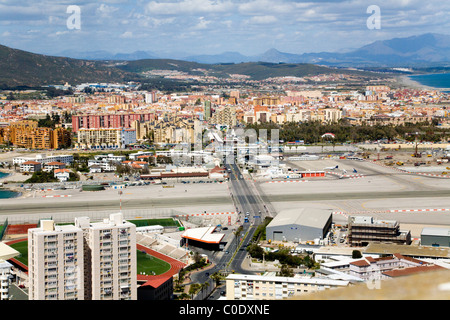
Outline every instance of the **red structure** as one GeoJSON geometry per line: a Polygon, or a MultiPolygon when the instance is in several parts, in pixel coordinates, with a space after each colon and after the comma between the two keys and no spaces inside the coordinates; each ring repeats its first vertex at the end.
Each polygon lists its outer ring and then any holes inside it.
{"type": "Polygon", "coordinates": [[[150,121],[154,120],[156,117],[155,113],[123,113],[119,114],[106,114],[100,115],[96,114],[80,115],[72,115],[72,131],[76,132],[81,129],[90,129],[113,128],[131,128],[131,124],[135,121],[143,122],[150,121]]]}

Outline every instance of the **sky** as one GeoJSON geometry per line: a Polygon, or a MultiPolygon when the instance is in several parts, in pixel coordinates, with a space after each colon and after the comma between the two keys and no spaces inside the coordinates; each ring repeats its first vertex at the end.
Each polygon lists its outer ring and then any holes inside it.
{"type": "Polygon", "coordinates": [[[245,55],[257,55],[274,48],[280,51],[299,54],[313,52],[340,52],[358,48],[375,41],[422,34],[430,32],[446,34],[450,26],[450,1],[440,0],[393,0],[389,1],[363,0],[204,0],[79,0],[0,0],[0,44],[19,49],[37,53],[54,54],[70,51],[86,52],[104,50],[113,53],[128,53],[140,50],[166,54],[217,54],[228,51],[239,52],[245,55]]]}

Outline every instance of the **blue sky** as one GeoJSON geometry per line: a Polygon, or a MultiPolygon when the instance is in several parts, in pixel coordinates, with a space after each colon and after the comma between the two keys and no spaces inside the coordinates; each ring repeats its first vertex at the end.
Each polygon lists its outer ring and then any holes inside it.
{"type": "Polygon", "coordinates": [[[114,53],[127,53],[139,50],[158,52],[181,52],[191,54],[215,54],[227,51],[236,51],[246,55],[259,54],[273,47],[284,52],[296,53],[349,50],[379,40],[422,34],[427,32],[446,33],[450,26],[450,1],[434,0],[395,0],[391,1],[335,0],[304,1],[298,0],[110,0],[83,1],[69,0],[56,1],[50,0],[0,0],[0,44],[32,52],[54,54],[68,50],[77,51],[88,51],[105,50],[114,53]],[[377,5],[380,9],[381,29],[371,29],[367,28],[367,19],[372,15],[366,11],[370,5],[377,5]],[[70,15],[66,10],[71,4],[80,7],[80,29],[68,29],[67,22],[70,15]]]}

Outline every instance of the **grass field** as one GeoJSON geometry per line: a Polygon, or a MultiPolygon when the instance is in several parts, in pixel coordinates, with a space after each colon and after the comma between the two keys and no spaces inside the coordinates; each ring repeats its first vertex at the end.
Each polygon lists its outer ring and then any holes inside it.
{"type": "Polygon", "coordinates": [[[145,275],[157,275],[162,274],[170,270],[171,267],[169,263],[152,256],[144,252],[137,250],[137,274],[145,273],[145,275]]]}
{"type": "Polygon", "coordinates": [[[160,225],[164,227],[179,227],[181,226],[178,221],[175,220],[171,218],[166,218],[164,219],[145,219],[127,220],[130,222],[134,224],[138,227],[151,226],[156,225],[160,225]]]}
{"type": "Polygon", "coordinates": [[[28,241],[23,241],[10,245],[10,247],[11,247],[19,252],[22,255],[15,257],[15,259],[24,264],[28,266],[28,241]]]}

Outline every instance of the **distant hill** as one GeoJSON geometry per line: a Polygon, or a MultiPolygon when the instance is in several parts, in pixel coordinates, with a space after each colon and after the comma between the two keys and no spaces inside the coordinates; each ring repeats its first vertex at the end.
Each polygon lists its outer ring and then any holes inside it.
{"type": "Polygon", "coordinates": [[[301,63],[305,63],[320,64],[332,66],[359,67],[396,67],[415,66],[419,67],[430,66],[440,66],[450,64],[450,35],[429,33],[405,38],[396,38],[388,40],[377,41],[354,50],[344,53],[325,52],[297,54],[282,52],[275,49],[271,49],[262,54],[253,56],[244,56],[237,53],[230,55],[226,53],[222,54],[194,56],[186,57],[185,60],[206,63],[235,63],[244,62],[301,63]]]}
{"type": "MultiPolygon", "coordinates": [[[[295,76],[300,77],[311,75],[338,73],[356,74],[366,76],[373,76],[374,73],[302,63],[282,63],[260,62],[224,63],[209,64],[170,59],[148,59],[125,61],[107,61],[85,60],[37,54],[10,48],[0,45],[0,88],[25,86],[32,87],[68,83],[72,85],[89,82],[120,82],[145,79],[140,73],[151,70],[171,70],[185,72],[192,75],[208,75],[226,79],[232,74],[246,75],[255,81],[273,77],[295,76]]],[[[272,50],[269,54],[273,56],[279,53],[272,50]]]]}
{"type": "Polygon", "coordinates": [[[193,75],[203,75],[205,70],[208,75],[216,76],[220,78],[227,78],[232,74],[248,75],[252,80],[260,80],[275,77],[294,76],[299,77],[323,74],[341,73],[346,74],[352,74],[366,76],[373,76],[374,73],[346,69],[344,68],[332,68],[325,66],[321,66],[310,64],[301,63],[297,64],[293,63],[248,62],[233,64],[235,63],[210,64],[168,59],[148,59],[144,60],[130,61],[117,66],[123,71],[139,73],[152,70],[178,70],[193,75]]]}
{"type": "Polygon", "coordinates": [[[0,45],[0,85],[9,87],[20,86],[37,86],[55,84],[63,84],[67,82],[71,84],[76,84],[86,82],[122,82],[126,79],[135,78],[135,74],[128,73],[122,70],[107,66],[105,62],[97,61],[81,60],[37,54],[15,49],[0,45]]]}
{"type": "Polygon", "coordinates": [[[104,50],[92,51],[80,51],[66,50],[54,55],[59,56],[77,59],[88,60],[115,60],[115,61],[119,60],[128,61],[132,60],[153,59],[158,59],[159,57],[158,55],[150,51],[137,51],[130,53],[118,53],[114,54],[110,52],[104,50]]]}

